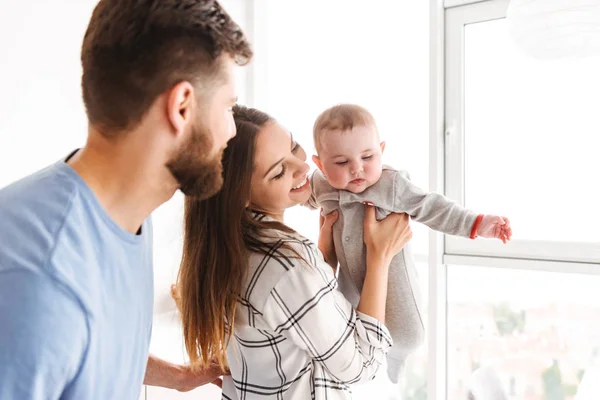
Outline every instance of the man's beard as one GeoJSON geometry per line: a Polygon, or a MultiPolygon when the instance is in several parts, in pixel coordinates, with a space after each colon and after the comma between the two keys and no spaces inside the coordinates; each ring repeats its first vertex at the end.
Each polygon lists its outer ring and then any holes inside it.
{"type": "Polygon", "coordinates": [[[210,132],[199,123],[196,123],[192,129],[191,135],[178,152],[166,165],[171,173],[180,185],[180,190],[187,196],[191,196],[201,200],[208,198],[217,193],[221,188],[223,183],[222,170],[222,159],[223,149],[219,149],[216,155],[206,153],[212,153],[213,141],[210,132]]]}

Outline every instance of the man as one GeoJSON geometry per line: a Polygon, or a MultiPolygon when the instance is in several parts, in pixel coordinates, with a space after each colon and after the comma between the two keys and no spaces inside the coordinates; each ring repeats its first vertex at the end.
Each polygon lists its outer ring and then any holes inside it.
{"type": "MultiPolygon", "coordinates": [[[[253,54],[242,32],[215,0],[100,0],[94,11],[82,44],[82,90],[89,123],[86,147],[41,171],[0,190],[0,399],[137,399],[142,382],[186,391],[220,376],[218,369],[196,372],[148,356],[151,331],[153,295],[151,212],[170,198],[178,188],[189,196],[209,197],[221,187],[221,154],[227,142],[236,132],[231,113],[236,100],[233,68],[247,63],[253,54]]],[[[60,134],[59,126],[46,132],[60,134]]]]}

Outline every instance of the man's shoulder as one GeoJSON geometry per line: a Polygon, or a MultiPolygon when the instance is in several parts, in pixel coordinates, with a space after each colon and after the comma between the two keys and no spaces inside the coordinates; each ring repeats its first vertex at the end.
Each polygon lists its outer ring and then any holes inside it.
{"type": "MultiPolygon", "coordinates": [[[[48,167],[8,185],[0,190],[0,215],[3,221],[15,221],[42,220],[48,217],[63,217],[70,204],[77,193],[77,185],[74,179],[66,173],[64,167],[55,164],[48,167]]],[[[0,229],[8,228],[3,224],[0,229]]]]}
{"type": "Polygon", "coordinates": [[[5,259],[12,253],[15,257],[41,257],[54,246],[74,201],[77,196],[76,184],[55,167],[51,166],[16,182],[0,190],[0,242],[4,244],[0,249],[0,268],[10,264],[10,260],[5,259]]]}
{"type": "Polygon", "coordinates": [[[0,190],[0,243],[0,272],[21,271],[37,274],[41,279],[48,279],[48,283],[63,285],[63,289],[70,290],[63,274],[52,262],[54,254],[64,248],[73,253],[79,253],[86,250],[68,240],[71,235],[66,235],[64,230],[76,228],[68,221],[76,209],[82,209],[75,206],[80,200],[77,183],[63,169],[53,165],[18,181],[0,190]]]}

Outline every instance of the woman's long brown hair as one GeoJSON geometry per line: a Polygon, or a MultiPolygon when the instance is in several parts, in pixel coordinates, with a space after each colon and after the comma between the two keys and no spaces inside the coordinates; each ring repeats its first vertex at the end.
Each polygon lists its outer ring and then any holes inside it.
{"type": "Polygon", "coordinates": [[[273,221],[258,221],[248,209],[257,135],[262,127],[274,119],[261,111],[237,105],[233,111],[237,134],[229,143],[223,155],[223,185],[221,191],[209,199],[199,200],[189,196],[185,199],[183,256],[178,277],[178,287],[185,345],[192,367],[205,368],[216,360],[223,369],[227,366],[226,349],[235,320],[235,312],[248,264],[249,251],[267,253],[269,244],[259,238],[261,230],[276,229],[290,234],[295,231],[280,223],[273,221]]]}

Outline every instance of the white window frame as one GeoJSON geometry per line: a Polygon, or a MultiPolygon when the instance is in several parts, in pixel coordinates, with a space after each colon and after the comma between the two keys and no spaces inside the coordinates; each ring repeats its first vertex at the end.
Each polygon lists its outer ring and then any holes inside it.
{"type": "MultiPolygon", "coordinates": [[[[438,232],[431,230],[429,239],[428,328],[426,332],[427,336],[428,355],[427,392],[429,400],[440,400],[447,398],[447,297],[446,293],[447,279],[447,267],[443,262],[444,248],[443,235],[438,232]]],[[[445,65],[445,17],[444,0],[430,0],[430,141],[430,190],[444,194],[444,127],[445,81],[444,77],[445,65]]]]}
{"type": "MultiPolygon", "coordinates": [[[[464,69],[464,26],[470,24],[505,18],[509,0],[492,0],[463,5],[448,7],[445,11],[445,154],[445,179],[446,195],[464,205],[465,180],[464,175],[464,69]]],[[[592,243],[564,242],[528,240],[513,240],[505,246],[498,241],[472,240],[451,236],[445,236],[445,255],[485,256],[534,260],[555,260],[573,263],[600,263],[600,245],[592,243]]]]}
{"type": "MultiPolygon", "coordinates": [[[[464,204],[464,59],[464,25],[505,18],[509,0],[430,0],[430,189],[448,196],[464,204]]],[[[428,383],[428,399],[433,400],[446,400],[448,395],[447,366],[447,281],[448,265],[471,265],[486,268],[503,268],[592,275],[600,275],[600,245],[589,243],[576,243],[516,240],[507,245],[485,241],[475,241],[447,236],[431,230],[429,248],[428,383]]]]}

